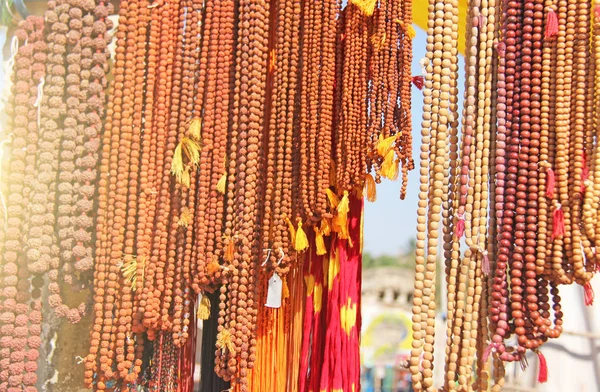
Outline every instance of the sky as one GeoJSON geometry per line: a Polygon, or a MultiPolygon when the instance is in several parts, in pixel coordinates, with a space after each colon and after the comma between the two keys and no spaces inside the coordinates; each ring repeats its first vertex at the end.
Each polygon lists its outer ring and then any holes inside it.
{"type": "MultiPolygon", "coordinates": [[[[377,201],[373,203],[365,201],[364,224],[364,252],[376,256],[385,254],[392,255],[398,254],[404,250],[410,240],[416,237],[416,227],[419,180],[419,154],[421,138],[420,134],[422,113],[422,92],[413,86],[412,91],[412,117],[413,157],[415,161],[415,169],[409,173],[407,193],[405,200],[399,198],[401,184],[400,179],[394,182],[384,179],[377,187],[377,201]]],[[[412,76],[421,75],[420,60],[425,56],[426,32],[414,25],[417,34],[413,42],[412,76]]],[[[461,91],[465,79],[459,76],[459,88],[461,91]]],[[[463,66],[461,55],[459,61],[459,69],[463,66]]],[[[461,110],[460,102],[459,98],[459,110],[461,110]]],[[[463,94],[459,91],[459,97],[463,94]]]]}

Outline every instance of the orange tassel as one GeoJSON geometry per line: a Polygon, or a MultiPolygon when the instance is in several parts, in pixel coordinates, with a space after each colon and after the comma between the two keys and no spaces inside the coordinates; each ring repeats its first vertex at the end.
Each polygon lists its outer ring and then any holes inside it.
{"type": "Polygon", "coordinates": [[[376,184],[374,179],[372,175],[368,173],[367,173],[365,177],[365,184],[367,200],[370,202],[375,202],[377,198],[376,191],[376,184]]]}

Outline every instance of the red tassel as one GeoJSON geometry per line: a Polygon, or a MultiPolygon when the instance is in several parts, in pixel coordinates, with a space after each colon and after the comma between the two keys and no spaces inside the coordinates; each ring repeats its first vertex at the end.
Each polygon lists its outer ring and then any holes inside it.
{"type": "Polygon", "coordinates": [[[465,230],[465,221],[464,216],[460,216],[462,217],[459,217],[456,227],[456,234],[459,239],[462,238],[463,235],[465,230]]]}
{"type": "Polygon", "coordinates": [[[498,54],[501,58],[504,58],[506,50],[506,44],[503,42],[499,42],[495,44],[495,47],[498,54]]]}
{"type": "Polygon", "coordinates": [[[584,301],[586,306],[590,306],[594,304],[593,303],[595,295],[592,287],[590,282],[587,282],[584,286],[584,301]]]}
{"type": "Polygon", "coordinates": [[[490,267],[488,253],[487,251],[483,251],[482,270],[485,275],[489,275],[490,273],[490,267]]]}
{"type": "Polygon", "coordinates": [[[564,223],[564,214],[561,206],[560,205],[554,210],[553,219],[553,232],[552,237],[554,238],[561,237],[565,234],[564,223]]]}
{"type": "Polygon", "coordinates": [[[537,351],[537,352],[539,363],[538,383],[543,383],[547,382],[548,376],[547,362],[543,354],[539,351],[537,351]]]}
{"type": "Polygon", "coordinates": [[[422,76],[416,76],[412,77],[412,82],[414,86],[420,90],[422,90],[422,89],[424,85],[424,77],[422,76]]]}
{"type": "Polygon", "coordinates": [[[546,195],[549,199],[554,197],[555,185],[555,176],[554,172],[552,168],[548,168],[546,172],[547,176],[547,184],[546,195]]]}
{"type": "Polygon", "coordinates": [[[491,342],[490,343],[485,349],[482,355],[482,357],[481,359],[483,364],[487,363],[488,360],[492,352],[496,347],[496,344],[491,342]]]}
{"type": "Polygon", "coordinates": [[[558,33],[558,19],[556,14],[554,10],[550,10],[547,16],[545,35],[545,38],[550,38],[556,36],[558,33]]]}
{"type": "Polygon", "coordinates": [[[478,20],[478,26],[479,28],[483,28],[486,24],[486,20],[485,16],[481,15],[479,15],[478,20]]]}

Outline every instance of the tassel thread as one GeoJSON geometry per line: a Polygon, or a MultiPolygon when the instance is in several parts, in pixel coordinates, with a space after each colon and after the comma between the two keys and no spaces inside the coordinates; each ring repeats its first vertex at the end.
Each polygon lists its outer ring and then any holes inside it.
{"type": "Polygon", "coordinates": [[[549,199],[554,197],[555,187],[555,174],[552,168],[548,168],[546,172],[547,176],[547,184],[546,195],[549,199]]]}
{"type": "Polygon", "coordinates": [[[227,179],[227,175],[228,174],[224,173],[217,183],[217,191],[222,194],[225,194],[227,179]]]}
{"type": "Polygon", "coordinates": [[[554,211],[553,216],[553,229],[552,238],[556,238],[564,236],[565,232],[564,225],[564,213],[561,206],[560,203],[554,211]]]}
{"type": "Polygon", "coordinates": [[[545,38],[548,39],[554,37],[558,34],[558,19],[556,14],[554,10],[551,9],[548,13],[547,17],[545,34],[545,38]]]}
{"type": "Polygon", "coordinates": [[[200,303],[198,307],[197,316],[198,319],[203,320],[208,320],[210,317],[210,309],[211,305],[210,300],[207,295],[202,295],[202,297],[200,303]]]}
{"type": "Polygon", "coordinates": [[[422,90],[424,85],[424,77],[422,76],[415,76],[413,77],[412,78],[412,82],[413,84],[417,89],[422,90]]]}
{"type": "Polygon", "coordinates": [[[456,226],[456,230],[455,232],[458,238],[460,239],[464,235],[465,229],[465,219],[464,214],[460,214],[458,218],[458,221],[456,226]]]}
{"type": "Polygon", "coordinates": [[[372,175],[368,173],[367,173],[365,177],[365,184],[367,200],[370,202],[375,202],[377,198],[376,191],[376,184],[374,179],[372,175]]]}
{"type": "Polygon", "coordinates": [[[303,229],[302,228],[302,222],[301,218],[298,222],[298,228],[296,229],[295,246],[295,250],[299,252],[306,250],[309,246],[308,240],[306,235],[303,229]]]}
{"type": "Polygon", "coordinates": [[[324,255],[328,252],[327,251],[322,233],[321,232],[318,227],[314,226],[315,238],[315,242],[317,255],[324,255]]]}
{"type": "Polygon", "coordinates": [[[590,282],[587,282],[584,286],[584,301],[586,306],[590,306],[593,305],[594,300],[595,296],[593,288],[590,282]]]}
{"type": "Polygon", "coordinates": [[[538,383],[543,383],[547,382],[548,376],[547,362],[543,354],[539,351],[537,351],[537,354],[539,362],[538,383]]]}
{"type": "Polygon", "coordinates": [[[489,251],[485,250],[482,253],[483,256],[482,261],[482,270],[485,275],[489,275],[490,273],[490,265],[489,261],[488,252],[489,251]]]}

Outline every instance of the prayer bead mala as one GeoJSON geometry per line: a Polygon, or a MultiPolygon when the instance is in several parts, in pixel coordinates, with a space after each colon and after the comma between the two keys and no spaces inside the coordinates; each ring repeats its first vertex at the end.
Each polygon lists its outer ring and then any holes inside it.
{"type": "Polygon", "coordinates": [[[539,349],[548,339],[558,337],[562,330],[562,315],[557,285],[575,282],[583,285],[586,303],[592,303],[593,297],[589,283],[595,267],[595,225],[590,218],[598,203],[593,191],[589,163],[594,160],[594,142],[590,125],[595,119],[589,101],[593,99],[594,78],[589,74],[596,64],[590,64],[590,35],[594,27],[589,18],[590,10],[586,3],[560,1],[555,9],[553,3],[536,0],[495,2],[469,2],[469,16],[467,21],[466,86],[462,136],[461,155],[456,154],[456,138],[451,126],[448,142],[445,125],[455,121],[443,105],[455,90],[448,94],[453,78],[447,77],[440,86],[441,72],[451,68],[453,62],[441,63],[442,56],[452,51],[442,44],[456,42],[450,31],[444,31],[444,12],[435,13],[435,6],[450,13],[453,6],[431,4],[424,100],[424,135],[421,159],[421,189],[418,216],[418,241],[413,326],[414,343],[410,363],[415,390],[430,389],[430,354],[426,339],[433,331],[426,299],[434,293],[424,275],[430,262],[425,259],[425,240],[435,241],[441,200],[448,293],[448,329],[445,388],[487,389],[487,359],[494,354],[494,390],[501,388],[503,381],[502,361],[524,361],[528,349],[539,356],[541,383],[548,379],[545,360],[539,349]],[[477,355],[477,381],[470,380],[475,351],[477,355]],[[504,341],[516,334],[517,347],[506,347],[504,341]],[[460,241],[464,234],[467,247],[464,257],[460,257],[460,241]],[[488,190],[493,201],[490,220],[487,216],[488,190]],[[484,344],[488,331],[488,318],[491,343],[484,344]],[[489,181],[488,165],[492,168],[489,181]],[[442,166],[443,159],[451,161],[442,166]]]}
{"type": "Polygon", "coordinates": [[[9,125],[9,135],[3,135],[2,148],[10,154],[1,174],[10,181],[10,186],[2,186],[2,201],[4,210],[2,227],[4,242],[2,249],[4,264],[0,273],[2,280],[0,295],[3,313],[0,322],[0,330],[2,337],[0,341],[0,389],[11,391],[21,390],[35,391],[38,350],[41,343],[41,306],[39,285],[35,285],[31,295],[27,261],[21,254],[23,237],[28,229],[28,201],[32,190],[30,186],[33,172],[28,170],[35,164],[36,140],[39,129],[39,112],[34,103],[40,104],[40,82],[44,79],[46,54],[46,45],[43,40],[44,19],[37,17],[30,17],[19,23],[18,29],[15,33],[15,40],[19,45],[17,51],[13,53],[12,98],[6,108],[12,119],[9,125]],[[4,149],[7,144],[11,147],[4,149]]]}

